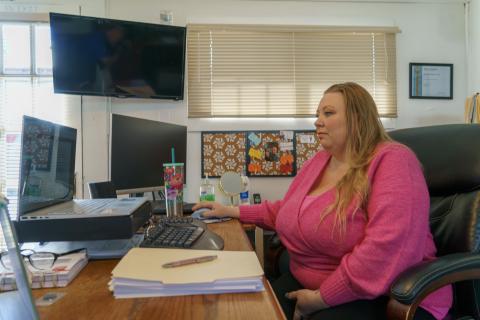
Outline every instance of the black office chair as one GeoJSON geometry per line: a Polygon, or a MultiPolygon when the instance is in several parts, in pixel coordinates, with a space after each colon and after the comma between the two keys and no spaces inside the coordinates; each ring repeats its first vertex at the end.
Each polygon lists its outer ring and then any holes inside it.
{"type": "Polygon", "coordinates": [[[106,181],[104,182],[95,182],[89,183],[89,187],[90,195],[92,199],[103,198],[117,198],[116,189],[114,185],[111,181],[106,181]]]}
{"type": "MultiPolygon", "coordinates": [[[[415,311],[422,300],[430,293],[448,284],[453,284],[454,294],[454,304],[446,319],[480,319],[480,125],[468,124],[453,124],[397,130],[389,133],[392,138],[410,147],[415,153],[422,164],[429,190],[431,203],[430,214],[430,226],[438,252],[435,261],[414,266],[399,275],[391,287],[389,303],[387,309],[388,319],[399,320],[413,319],[415,311]]],[[[281,274],[288,272],[289,258],[286,249],[277,259],[276,270],[281,274]]]]}
{"type": "Polygon", "coordinates": [[[427,294],[447,284],[453,283],[454,291],[454,304],[448,319],[480,319],[480,159],[480,126],[472,124],[455,124],[397,130],[389,133],[392,138],[410,147],[416,154],[423,166],[431,200],[430,217],[430,226],[438,251],[439,258],[432,262],[419,265],[411,268],[400,275],[391,287],[390,300],[387,312],[390,319],[412,319],[416,308],[427,294]]]}

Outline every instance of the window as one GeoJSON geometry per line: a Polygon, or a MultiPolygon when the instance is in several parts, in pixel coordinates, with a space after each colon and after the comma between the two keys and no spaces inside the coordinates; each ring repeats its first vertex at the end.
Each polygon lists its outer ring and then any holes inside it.
{"type": "MultiPolygon", "coordinates": [[[[17,201],[22,123],[22,115],[28,115],[77,128],[80,135],[80,97],[54,94],[53,90],[51,49],[49,25],[45,22],[0,22],[0,190],[9,200],[9,212],[13,220],[17,215],[17,201]]],[[[77,159],[81,159],[79,155],[79,146],[77,144],[77,159]]],[[[77,168],[81,167],[80,161],[76,161],[77,168]]],[[[0,247],[4,236],[0,234],[0,247]]]]}
{"type": "Polygon", "coordinates": [[[284,116],[305,117],[312,117],[324,90],[334,83],[349,81],[354,81],[364,86],[372,95],[377,103],[380,115],[384,117],[396,117],[396,74],[395,35],[397,28],[294,27],[270,26],[210,25],[200,25],[194,24],[187,27],[188,77],[188,113],[190,118],[203,117],[280,117],[284,116]]]}

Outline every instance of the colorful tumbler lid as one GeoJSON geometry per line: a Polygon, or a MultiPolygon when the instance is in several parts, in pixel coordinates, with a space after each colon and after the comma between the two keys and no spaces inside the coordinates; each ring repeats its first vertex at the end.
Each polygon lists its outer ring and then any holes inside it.
{"type": "Polygon", "coordinates": [[[163,165],[164,167],[167,166],[184,166],[184,163],[164,163],[163,165]]]}

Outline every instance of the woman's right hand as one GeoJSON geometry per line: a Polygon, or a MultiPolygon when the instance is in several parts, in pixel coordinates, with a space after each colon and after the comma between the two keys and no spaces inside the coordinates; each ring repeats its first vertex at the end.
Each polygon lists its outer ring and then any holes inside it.
{"type": "Polygon", "coordinates": [[[200,202],[196,204],[192,208],[193,211],[203,208],[211,209],[202,213],[202,216],[208,218],[214,217],[221,218],[226,217],[239,218],[240,213],[238,207],[226,206],[216,202],[204,201],[205,202],[200,202]]]}

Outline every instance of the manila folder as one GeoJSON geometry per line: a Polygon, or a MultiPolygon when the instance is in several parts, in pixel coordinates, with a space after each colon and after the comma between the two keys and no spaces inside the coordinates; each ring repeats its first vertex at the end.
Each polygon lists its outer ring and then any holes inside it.
{"type": "Polygon", "coordinates": [[[220,280],[227,280],[255,278],[261,277],[264,274],[254,251],[226,251],[204,250],[171,249],[163,248],[133,248],[126,254],[112,271],[112,277],[144,281],[157,281],[166,284],[179,284],[208,283],[220,280]],[[218,258],[212,261],[198,263],[172,268],[164,268],[162,265],[169,262],[198,257],[207,255],[217,255],[218,258]]]}

